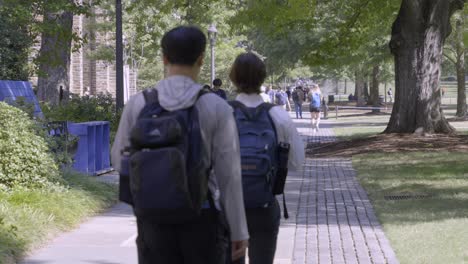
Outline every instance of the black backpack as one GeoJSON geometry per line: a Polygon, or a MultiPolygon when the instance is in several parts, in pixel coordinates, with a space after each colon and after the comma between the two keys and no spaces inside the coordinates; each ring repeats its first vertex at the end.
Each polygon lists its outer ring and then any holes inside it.
{"type": "MultiPolygon", "coordinates": [[[[130,137],[131,146],[122,157],[121,184],[120,199],[133,205],[134,212],[137,217],[150,218],[159,223],[182,223],[194,220],[200,215],[201,210],[209,200],[212,206],[211,196],[208,189],[208,180],[210,169],[210,164],[204,164],[204,159],[199,159],[202,154],[202,138],[200,129],[198,113],[194,107],[173,111],[167,111],[160,105],[156,88],[144,91],[144,95],[146,103],[137,120],[130,137]]],[[[198,96],[199,97],[209,92],[202,89],[198,96]]]]}
{"type": "Polygon", "coordinates": [[[299,98],[300,100],[298,93],[298,91],[294,91],[292,94],[292,98],[294,102],[299,102],[299,98]]]}

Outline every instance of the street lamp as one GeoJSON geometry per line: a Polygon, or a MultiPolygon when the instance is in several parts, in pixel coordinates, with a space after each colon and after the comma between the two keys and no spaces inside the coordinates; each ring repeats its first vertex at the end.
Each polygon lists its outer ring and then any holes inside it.
{"type": "Polygon", "coordinates": [[[124,90],[123,69],[123,37],[122,30],[123,32],[122,25],[122,0],[116,0],[116,108],[119,112],[124,106],[124,90]]]}
{"type": "Polygon", "coordinates": [[[212,23],[208,29],[208,35],[210,40],[211,54],[211,81],[212,83],[215,78],[215,53],[214,48],[218,32],[215,25],[213,24],[212,23]]]}

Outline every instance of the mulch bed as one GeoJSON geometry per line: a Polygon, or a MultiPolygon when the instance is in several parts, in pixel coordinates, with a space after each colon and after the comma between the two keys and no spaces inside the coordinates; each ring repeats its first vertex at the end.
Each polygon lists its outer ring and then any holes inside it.
{"type": "Polygon", "coordinates": [[[315,143],[309,143],[306,149],[306,153],[308,157],[352,157],[353,155],[373,153],[389,153],[404,152],[425,151],[429,152],[440,151],[463,152],[468,153],[468,135],[443,135],[439,134],[423,136],[408,134],[381,134],[379,135],[350,140],[319,144],[315,143]]]}

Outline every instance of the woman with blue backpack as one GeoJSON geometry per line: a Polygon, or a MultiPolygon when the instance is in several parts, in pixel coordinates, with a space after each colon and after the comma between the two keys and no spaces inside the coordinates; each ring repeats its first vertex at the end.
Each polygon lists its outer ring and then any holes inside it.
{"type": "Polygon", "coordinates": [[[311,121],[312,129],[314,133],[318,131],[319,130],[320,118],[321,108],[322,96],[321,91],[318,85],[317,84],[313,84],[309,95],[310,105],[311,121]]]}
{"type": "MultiPolygon", "coordinates": [[[[245,53],[237,56],[230,73],[230,78],[237,89],[238,95],[235,101],[229,102],[233,108],[239,134],[242,174],[243,194],[249,234],[250,234],[248,254],[250,264],[273,264],[281,216],[280,207],[275,195],[284,194],[284,186],[288,169],[295,171],[301,169],[304,159],[304,144],[296,128],[289,115],[283,107],[264,102],[261,95],[261,87],[266,77],[266,68],[264,63],[259,57],[252,53],[245,53]]],[[[245,259],[241,259],[238,263],[245,263],[245,259]]]]}

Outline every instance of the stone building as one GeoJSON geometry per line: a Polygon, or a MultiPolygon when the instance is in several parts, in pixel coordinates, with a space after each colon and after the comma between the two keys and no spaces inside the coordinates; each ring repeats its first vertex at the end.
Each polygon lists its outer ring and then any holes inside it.
{"type": "MultiPolygon", "coordinates": [[[[99,15],[88,17],[82,16],[75,16],[73,22],[74,32],[83,38],[87,37],[87,44],[81,47],[78,52],[73,52],[71,57],[70,74],[70,85],[69,89],[71,93],[81,95],[111,94],[115,98],[116,92],[116,70],[114,61],[111,62],[94,58],[93,54],[99,46],[105,46],[111,48],[115,47],[114,32],[100,33],[102,32],[92,32],[92,25],[96,23],[95,19],[102,19],[99,15]]],[[[128,65],[124,65],[124,100],[127,101],[130,96],[136,93],[137,73],[128,65]]],[[[98,13],[102,11],[97,10],[93,12],[98,13]]]]}
{"type": "MultiPolygon", "coordinates": [[[[106,47],[114,53],[115,43],[114,32],[103,33],[93,30],[93,25],[97,24],[95,20],[104,19],[99,15],[102,10],[92,10],[98,15],[87,17],[83,15],[79,16],[74,16],[73,23],[73,31],[81,38],[86,38],[87,42],[78,50],[72,51],[69,73],[69,87],[63,87],[71,93],[82,96],[86,95],[111,94],[115,99],[116,93],[116,68],[115,61],[110,61],[102,59],[94,55],[99,48],[106,47]]],[[[137,73],[132,69],[130,65],[124,65],[124,101],[126,102],[132,95],[136,93],[137,73]]],[[[37,76],[30,79],[35,87],[37,84],[37,76]]],[[[40,40],[38,45],[33,49],[37,52],[40,48],[40,40]]],[[[36,56],[33,52],[32,57],[36,56]]]]}

